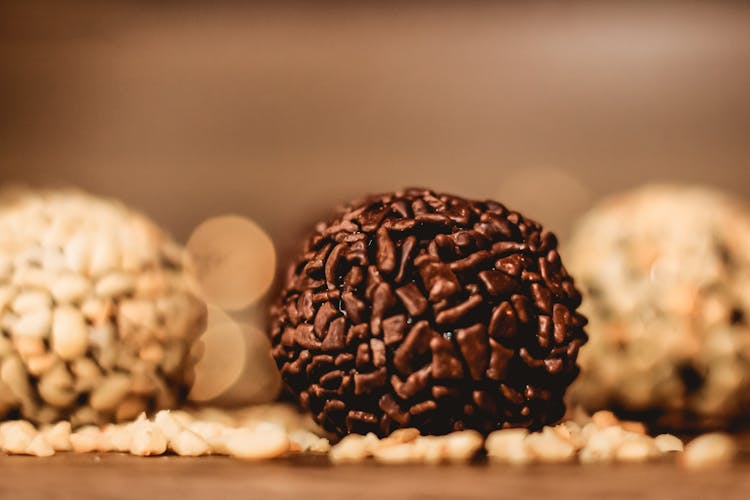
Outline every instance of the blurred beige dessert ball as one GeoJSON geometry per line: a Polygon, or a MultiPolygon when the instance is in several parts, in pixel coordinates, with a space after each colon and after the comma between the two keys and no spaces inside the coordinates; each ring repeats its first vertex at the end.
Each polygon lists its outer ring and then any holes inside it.
{"type": "Polygon", "coordinates": [[[571,389],[571,399],[592,410],[609,407],[626,412],[650,414],[667,425],[681,427],[725,425],[750,412],[750,212],[738,201],[706,188],[660,185],[646,187],[605,200],[581,219],[564,254],[570,270],[584,291],[583,311],[590,320],[590,343],[581,353],[582,374],[571,389]]]}
{"type": "Polygon", "coordinates": [[[174,406],[186,395],[193,380],[193,367],[201,349],[196,342],[205,325],[205,305],[193,295],[184,271],[183,250],[146,217],[116,202],[71,190],[5,190],[0,195],[0,418],[22,417],[42,424],[68,417],[74,425],[132,419],[141,412],[174,406]]]}

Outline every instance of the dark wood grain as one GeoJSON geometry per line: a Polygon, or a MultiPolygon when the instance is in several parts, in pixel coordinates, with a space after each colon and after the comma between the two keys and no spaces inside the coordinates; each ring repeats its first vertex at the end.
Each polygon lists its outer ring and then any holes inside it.
{"type": "Polygon", "coordinates": [[[86,498],[119,499],[178,498],[182,500],[240,498],[292,498],[296,499],[333,498],[361,499],[366,498],[407,498],[420,499],[443,498],[478,499],[482,498],[535,499],[549,498],[612,499],[629,498],[750,499],[750,456],[746,445],[740,460],[729,468],[696,472],[683,470],[670,461],[645,464],[587,466],[573,465],[540,465],[523,468],[492,464],[456,466],[381,466],[371,463],[336,467],[328,465],[323,457],[281,460],[261,463],[249,463],[222,457],[185,458],[173,456],[142,458],[116,454],[98,455],[61,454],[47,459],[28,457],[0,457],[0,498],[12,500],[86,498]]]}

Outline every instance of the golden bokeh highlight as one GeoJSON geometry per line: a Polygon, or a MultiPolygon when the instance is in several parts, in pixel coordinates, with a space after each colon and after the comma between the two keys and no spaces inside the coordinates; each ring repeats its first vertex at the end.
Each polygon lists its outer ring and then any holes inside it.
{"type": "Polygon", "coordinates": [[[276,265],[276,254],[272,240],[260,226],[248,218],[236,215],[224,215],[208,219],[195,228],[187,243],[187,250],[200,292],[208,303],[213,304],[226,310],[240,310],[253,304],[266,293],[273,281],[276,265]]]}
{"type": "Polygon", "coordinates": [[[212,400],[225,392],[240,378],[247,363],[247,341],[242,327],[218,307],[208,306],[207,322],[206,329],[201,339],[204,345],[203,355],[195,367],[196,378],[188,397],[193,401],[200,402],[212,400]]]}
{"type": "Polygon", "coordinates": [[[233,384],[212,401],[212,403],[230,406],[245,404],[258,404],[267,403],[275,400],[281,390],[282,383],[280,374],[271,353],[271,346],[268,338],[263,329],[256,325],[243,323],[242,328],[246,344],[246,350],[245,363],[241,374],[233,384]]]}

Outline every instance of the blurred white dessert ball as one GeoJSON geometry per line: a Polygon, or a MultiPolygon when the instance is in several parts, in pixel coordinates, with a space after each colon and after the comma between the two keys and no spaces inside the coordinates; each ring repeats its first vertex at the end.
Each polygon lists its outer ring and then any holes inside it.
{"type": "Polygon", "coordinates": [[[750,413],[750,211],[741,203],[724,194],[702,187],[652,185],[606,199],[580,220],[564,253],[570,271],[584,292],[583,312],[590,320],[589,328],[590,342],[580,355],[582,374],[570,390],[570,399],[590,409],[613,408],[625,412],[649,414],[669,426],[682,427],[724,425],[750,413]]]}
{"type": "Polygon", "coordinates": [[[206,306],[196,297],[186,275],[183,249],[146,217],[117,202],[72,190],[31,190],[17,189],[0,192],[0,418],[22,417],[41,424],[68,417],[74,425],[132,419],[141,412],[175,406],[187,393],[194,379],[193,368],[201,350],[197,340],[204,328],[206,306]]]}

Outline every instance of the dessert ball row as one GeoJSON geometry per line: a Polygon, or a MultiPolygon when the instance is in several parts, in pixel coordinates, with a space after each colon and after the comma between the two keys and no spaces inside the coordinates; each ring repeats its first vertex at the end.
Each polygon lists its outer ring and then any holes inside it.
{"type": "MultiPolygon", "coordinates": [[[[645,188],[603,201],[579,222],[570,241],[558,248],[557,238],[540,224],[498,202],[470,200],[421,188],[372,196],[342,207],[331,220],[319,224],[292,261],[270,313],[272,354],[287,389],[324,429],[340,436],[352,433],[386,436],[402,427],[428,434],[473,430],[486,434],[506,428],[541,429],[562,419],[567,401],[594,411],[609,407],[624,415],[646,417],[671,428],[727,426],[750,412],[750,214],[739,202],[704,188],[662,186],[645,188]]],[[[0,193],[0,418],[23,418],[40,425],[68,418],[74,426],[131,420],[139,414],[179,406],[192,384],[207,310],[184,250],[144,216],[116,202],[69,190],[17,190],[0,193]]]]}

